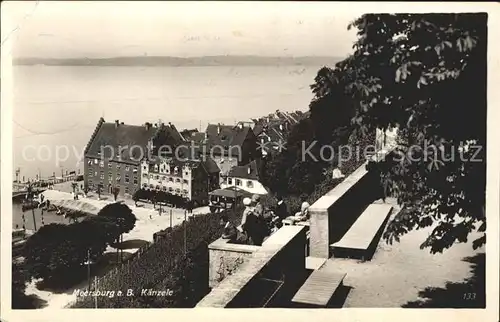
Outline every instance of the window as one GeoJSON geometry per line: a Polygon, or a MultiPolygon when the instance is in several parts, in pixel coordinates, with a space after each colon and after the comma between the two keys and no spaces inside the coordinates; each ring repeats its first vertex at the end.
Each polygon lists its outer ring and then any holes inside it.
{"type": "Polygon", "coordinates": [[[180,179],[178,177],[176,180],[177,183],[180,183],[180,179]]]}
{"type": "Polygon", "coordinates": [[[189,175],[189,171],[185,171],[185,175],[188,176],[189,175]]]}
{"type": "Polygon", "coordinates": [[[125,168],[126,173],[127,172],[130,171],[130,166],[126,165],[125,168]]]}
{"type": "Polygon", "coordinates": [[[121,179],[121,177],[119,174],[116,178],[116,182],[118,182],[119,183],[121,179]]]}
{"type": "Polygon", "coordinates": [[[148,176],[147,172],[146,174],[145,172],[142,176],[143,178],[147,178],[148,176]]]}
{"type": "Polygon", "coordinates": [[[104,161],[101,160],[99,163],[100,167],[104,167],[104,161]]]}
{"type": "Polygon", "coordinates": [[[97,177],[98,176],[98,172],[96,170],[94,173],[94,177],[97,177]]]}
{"type": "Polygon", "coordinates": [[[253,188],[253,186],[254,186],[252,181],[248,180],[247,183],[247,187],[249,188],[253,188]]]}
{"type": "Polygon", "coordinates": [[[133,173],[137,173],[138,171],[137,167],[135,167],[134,166],[133,173]]]}
{"type": "Polygon", "coordinates": [[[176,189],[175,190],[176,193],[180,193],[180,189],[178,188],[176,189]]]}
{"type": "Polygon", "coordinates": [[[127,193],[129,193],[129,188],[127,187],[125,187],[125,193],[129,194],[127,193]]]}
{"type": "Polygon", "coordinates": [[[133,181],[134,185],[137,185],[138,183],[138,179],[135,177],[133,181]]]}
{"type": "Polygon", "coordinates": [[[227,178],[227,183],[228,185],[232,185],[232,178],[227,178]]]}
{"type": "Polygon", "coordinates": [[[167,176],[162,176],[162,180],[167,181],[167,176]]]}
{"type": "Polygon", "coordinates": [[[184,179],[183,182],[184,184],[188,184],[189,183],[187,179],[184,179]]]}
{"type": "Polygon", "coordinates": [[[169,177],[169,181],[172,182],[173,182],[173,178],[171,177],[169,177]]]}
{"type": "Polygon", "coordinates": [[[159,180],[160,176],[159,178],[159,175],[155,175],[155,179],[158,180],[159,180]]]}
{"type": "Polygon", "coordinates": [[[99,163],[98,159],[94,159],[94,164],[98,164],[99,163]]]}
{"type": "Polygon", "coordinates": [[[147,182],[146,184],[145,182],[143,185],[144,188],[147,188],[148,186],[147,182]]]}
{"type": "Polygon", "coordinates": [[[156,165],[158,164],[154,165],[154,171],[157,172],[158,172],[158,165],[156,165]]]}
{"type": "Polygon", "coordinates": [[[239,179],[235,179],[235,183],[237,186],[241,186],[242,185],[242,181],[239,179]]]}
{"type": "Polygon", "coordinates": [[[113,165],[112,162],[108,162],[108,168],[112,168],[113,165]]]}
{"type": "Polygon", "coordinates": [[[117,163],[116,165],[116,169],[119,170],[121,169],[121,165],[117,163]]]}
{"type": "Polygon", "coordinates": [[[177,174],[178,173],[178,169],[177,165],[174,169],[174,173],[177,174]]]}
{"type": "Polygon", "coordinates": [[[156,190],[160,190],[161,187],[158,185],[156,185],[156,190]]]}
{"type": "Polygon", "coordinates": [[[130,180],[128,175],[126,173],[125,178],[125,183],[129,183],[130,180]]]}
{"type": "Polygon", "coordinates": [[[90,158],[87,163],[89,164],[87,165],[92,165],[92,161],[90,158]]]}
{"type": "Polygon", "coordinates": [[[108,173],[108,178],[111,180],[113,176],[113,173],[111,172],[108,173]]]}
{"type": "Polygon", "coordinates": [[[182,191],[184,192],[182,193],[187,195],[188,194],[188,190],[186,189],[185,189],[182,191]]]}
{"type": "Polygon", "coordinates": [[[166,192],[167,191],[167,187],[165,185],[164,187],[163,185],[162,190],[166,192]]]}
{"type": "Polygon", "coordinates": [[[102,179],[103,181],[104,177],[104,171],[101,171],[100,175],[100,179],[102,179]]]}
{"type": "Polygon", "coordinates": [[[154,189],[154,186],[151,184],[149,185],[150,189],[154,189]]]}
{"type": "Polygon", "coordinates": [[[150,179],[153,179],[154,177],[153,173],[152,175],[151,173],[149,176],[150,179]]]}
{"type": "Polygon", "coordinates": [[[147,171],[147,165],[144,165],[143,168],[144,171],[147,171]]]}
{"type": "Polygon", "coordinates": [[[174,188],[170,187],[167,189],[171,192],[174,190],[172,189],[174,188]]]}

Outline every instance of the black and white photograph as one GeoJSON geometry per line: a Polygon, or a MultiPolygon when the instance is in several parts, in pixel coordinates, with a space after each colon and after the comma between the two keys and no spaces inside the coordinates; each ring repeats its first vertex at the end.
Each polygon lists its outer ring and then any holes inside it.
{"type": "Polygon", "coordinates": [[[271,2],[3,1],[1,18],[8,7],[11,27],[2,29],[2,318],[10,322],[7,311],[17,313],[107,309],[229,308],[280,309],[329,309],[335,315],[339,308],[460,309],[493,309],[498,321],[498,265],[498,240],[498,144],[493,136],[499,115],[489,95],[496,90],[490,80],[499,62],[489,59],[494,37],[492,6],[478,2],[470,10],[458,9],[461,4],[448,3],[449,11],[433,10],[434,2],[417,12],[400,3],[271,2]]]}

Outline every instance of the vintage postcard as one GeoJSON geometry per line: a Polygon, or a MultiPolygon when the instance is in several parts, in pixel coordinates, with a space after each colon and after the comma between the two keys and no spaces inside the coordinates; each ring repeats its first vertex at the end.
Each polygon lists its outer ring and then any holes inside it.
{"type": "Polygon", "coordinates": [[[441,319],[467,321],[498,321],[498,294],[499,150],[498,139],[499,103],[499,4],[482,3],[298,2],[92,2],[8,1],[2,3],[1,215],[1,321],[34,321],[172,319],[304,320],[314,318],[347,321],[441,319]]]}

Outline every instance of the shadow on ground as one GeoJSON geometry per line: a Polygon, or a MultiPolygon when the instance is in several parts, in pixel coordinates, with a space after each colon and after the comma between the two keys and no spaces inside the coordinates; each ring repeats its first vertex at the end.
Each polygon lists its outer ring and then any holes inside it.
{"type": "Polygon", "coordinates": [[[130,239],[132,240],[127,240],[120,243],[115,244],[111,245],[115,248],[123,250],[128,249],[135,249],[140,248],[148,244],[148,241],[140,239],[130,239]]]}
{"type": "MultiPolygon", "coordinates": [[[[46,280],[40,280],[36,285],[37,289],[45,291],[49,291],[58,294],[73,294],[75,287],[83,286],[83,283],[88,280],[89,269],[85,264],[80,267],[69,271],[65,276],[58,275],[57,278],[46,280]]],[[[117,262],[121,260],[125,261],[128,258],[133,255],[132,253],[123,251],[118,252],[112,252],[104,253],[98,261],[98,262],[90,266],[90,270],[91,276],[101,277],[116,266],[117,262]]]]}
{"type": "Polygon", "coordinates": [[[16,292],[12,292],[12,309],[38,309],[43,308],[47,306],[47,301],[43,300],[39,297],[36,295],[26,295],[23,293],[16,292]]]}
{"type": "Polygon", "coordinates": [[[486,303],[485,300],[486,295],[485,286],[485,254],[481,253],[471,257],[467,257],[462,260],[471,263],[471,268],[472,276],[461,283],[447,283],[444,288],[439,288],[429,287],[419,292],[419,300],[406,303],[401,307],[406,308],[485,308],[486,303]]]}

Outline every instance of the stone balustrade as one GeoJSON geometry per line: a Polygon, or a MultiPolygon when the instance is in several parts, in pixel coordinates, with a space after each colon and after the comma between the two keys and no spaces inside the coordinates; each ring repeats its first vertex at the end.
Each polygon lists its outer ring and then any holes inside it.
{"type": "Polygon", "coordinates": [[[257,294],[259,290],[258,283],[264,279],[281,280],[283,290],[295,287],[300,275],[305,272],[305,257],[306,229],[302,226],[284,226],[268,238],[261,246],[239,245],[229,243],[223,240],[217,240],[209,246],[210,252],[211,283],[215,285],[210,293],[198,303],[197,307],[250,307],[249,298],[261,298],[267,296],[263,294],[257,294]],[[226,267],[230,267],[220,281],[216,277],[215,273],[221,264],[226,267]]]}

